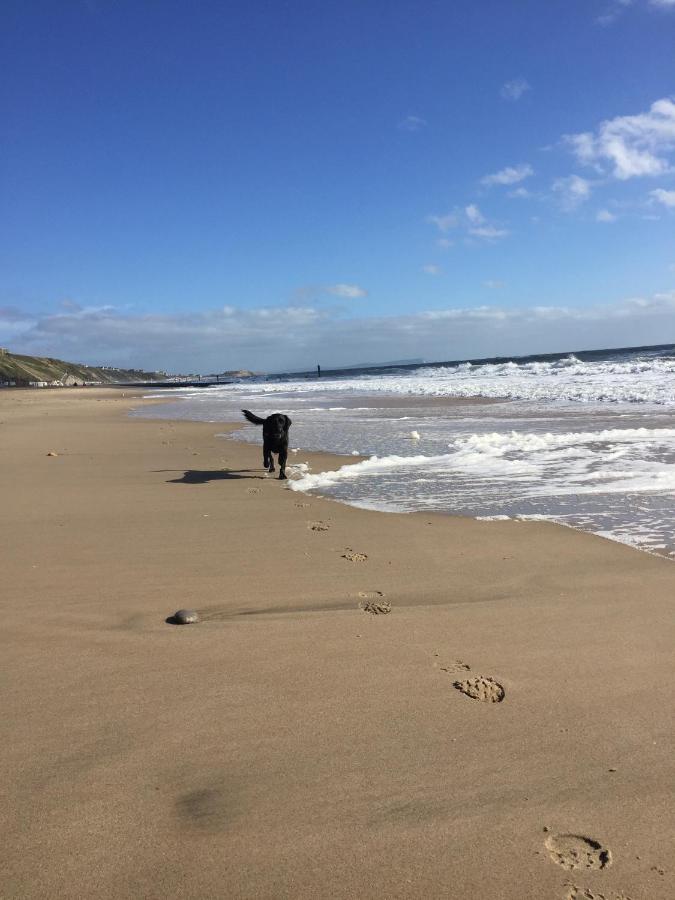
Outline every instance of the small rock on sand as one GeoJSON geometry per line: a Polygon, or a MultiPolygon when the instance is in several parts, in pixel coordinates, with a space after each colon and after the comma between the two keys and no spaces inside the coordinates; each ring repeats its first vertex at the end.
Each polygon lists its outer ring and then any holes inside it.
{"type": "Polygon", "coordinates": [[[199,622],[199,616],[195,610],[182,609],[175,612],[173,616],[173,619],[176,624],[193,624],[199,622]]]}
{"type": "Polygon", "coordinates": [[[49,451],[46,455],[49,457],[56,457],[59,455],[54,451],[49,451]]]}

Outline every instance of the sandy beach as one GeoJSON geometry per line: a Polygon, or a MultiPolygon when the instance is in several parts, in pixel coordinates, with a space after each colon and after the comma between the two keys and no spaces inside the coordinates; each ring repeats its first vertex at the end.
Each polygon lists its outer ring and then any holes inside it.
{"type": "MultiPolygon", "coordinates": [[[[145,401],[126,390],[0,391],[0,477],[2,504],[2,773],[0,897],[11,898],[447,898],[461,900],[665,900],[675,895],[671,841],[674,827],[672,677],[674,564],[667,560],[552,524],[480,521],[421,513],[398,515],[368,511],[297,493],[261,470],[261,449],[216,436],[226,425],[128,418],[145,401]],[[180,627],[165,622],[175,609],[198,609],[200,624],[180,627]]],[[[293,459],[319,471],[344,464],[345,458],[301,452],[293,459]]]]}

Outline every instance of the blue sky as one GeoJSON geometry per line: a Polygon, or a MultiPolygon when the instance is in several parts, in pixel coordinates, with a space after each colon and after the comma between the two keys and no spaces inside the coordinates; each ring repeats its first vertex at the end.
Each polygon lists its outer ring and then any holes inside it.
{"type": "Polygon", "coordinates": [[[0,15],[2,149],[0,245],[0,343],[14,350],[92,362],[207,372],[243,366],[269,370],[411,357],[444,358],[675,340],[675,0],[553,0],[421,2],[194,2],[102,0],[5,0],[0,15]]]}

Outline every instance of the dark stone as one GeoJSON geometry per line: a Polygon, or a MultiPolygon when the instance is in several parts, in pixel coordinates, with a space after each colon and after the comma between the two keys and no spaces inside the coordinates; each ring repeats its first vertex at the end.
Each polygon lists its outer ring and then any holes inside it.
{"type": "Polygon", "coordinates": [[[199,617],[196,611],[187,609],[182,609],[175,612],[172,618],[174,623],[179,625],[188,624],[193,624],[199,622],[199,617]]]}

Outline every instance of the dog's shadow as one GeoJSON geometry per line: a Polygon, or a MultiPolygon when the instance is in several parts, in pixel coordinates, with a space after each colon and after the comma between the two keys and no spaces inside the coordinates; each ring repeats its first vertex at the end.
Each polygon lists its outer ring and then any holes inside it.
{"type": "MultiPolygon", "coordinates": [[[[186,470],[181,477],[173,479],[168,479],[166,483],[189,484],[205,484],[214,481],[229,480],[252,479],[262,479],[266,477],[255,470],[186,470]]],[[[169,470],[155,470],[158,471],[171,471],[169,470]]]]}

